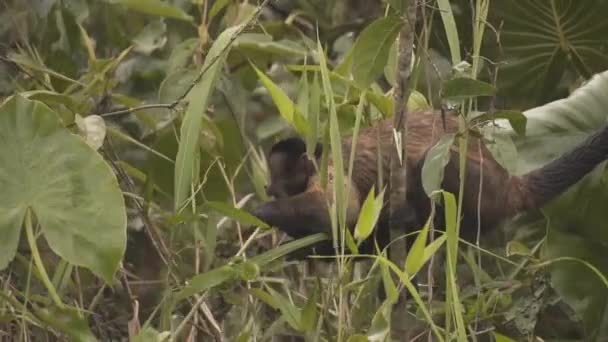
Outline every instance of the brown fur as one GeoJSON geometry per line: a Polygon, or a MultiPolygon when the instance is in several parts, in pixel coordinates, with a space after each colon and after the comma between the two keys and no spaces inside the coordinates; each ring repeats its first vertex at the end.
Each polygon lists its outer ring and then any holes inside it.
{"type": "MultiPolygon", "coordinates": [[[[573,150],[543,167],[522,176],[510,175],[495,159],[479,138],[470,135],[466,159],[465,190],[463,197],[463,229],[465,234],[476,231],[478,226],[484,231],[494,228],[503,220],[521,212],[540,207],[575,183],[598,164],[608,158],[608,128],[603,128],[573,150]]],[[[329,180],[327,189],[321,188],[318,177],[302,159],[297,159],[301,170],[307,170],[305,190],[261,205],[253,212],[261,219],[295,237],[300,237],[316,232],[331,232],[331,225],[326,204],[332,202],[333,189],[332,164],[329,164],[329,180]]],[[[355,225],[361,204],[373,186],[377,188],[380,171],[385,184],[389,178],[389,157],[394,146],[392,118],[378,122],[374,127],[363,128],[357,138],[351,184],[345,184],[351,191],[347,217],[347,226],[351,228],[355,225]],[[378,170],[378,154],[382,157],[382,170],[378,170]]],[[[437,112],[413,112],[408,114],[407,153],[407,203],[414,208],[419,226],[426,220],[430,212],[430,201],[422,187],[421,173],[426,154],[444,134],[458,131],[457,117],[446,114],[445,123],[437,112]]],[[[456,144],[451,150],[450,160],[445,169],[442,186],[444,190],[455,194],[459,193],[459,156],[456,144]]],[[[271,168],[272,188],[285,172],[281,172],[283,165],[276,163],[271,168]]],[[[352,137],[345,137],[342,142],[343,155],[346,163],[350,154],[352,137]]],[[[387,216],[386,209],[379,220],[385,223],[387,216]]],[[[279,185],[284,187],[289,182],[279,185]]]]}

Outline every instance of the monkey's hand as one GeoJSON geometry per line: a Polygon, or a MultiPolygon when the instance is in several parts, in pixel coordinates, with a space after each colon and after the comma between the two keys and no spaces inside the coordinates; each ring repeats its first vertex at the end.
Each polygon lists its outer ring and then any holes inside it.
{"type": "MultiPolygon", "coordinates": [[[[331,235],[331,227],[329,222],[329,216],[326,217],[322,214],[327,213],[326,207],[317,207],[318,211],[314,211],[316,202],[311,202],[306,205],[298,207],[297,205],[301,205],[301,201],[292,197],[263,203],[255,208],[252,214],[261,220],[272,226],[277,228],[291,237],[297,239],[316,233],[323,231],[331,235]]],[[[334,255],[331,241],[321,241],[310,246],[300,249],[289,254],[287,260],[300,260],[312,255],[334,255]]],[[[311,196],[304,196],[304,199],[311,199],[311,196]]]]}

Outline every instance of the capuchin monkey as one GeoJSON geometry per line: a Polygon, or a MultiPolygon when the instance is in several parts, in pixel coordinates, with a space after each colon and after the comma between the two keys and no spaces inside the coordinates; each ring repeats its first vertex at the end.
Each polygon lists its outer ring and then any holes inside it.
{"type": "MultiPolygon", "coordinates": [[[[274,200],[259,205],[253,212],[256,217],[297,239],[316,233],[323,232],[331,236],[331,221],[327,205],[332,203],[334,186],[342,186],[350,192],[345,225],[350,229],[354,228],[363,202],[373,186],[378,191],[378,178],[389,180],[389,157],[394,147],[392,119],[386,119],[371,127],[361,130],[355,145],[356,149],[351,180],[345,184],[335,184],[332,162],[328,163],[328,185],[323,188],[314,163],[307,158],[305,142],[299,138],[289,138],[276,143],[272,148],[268,158],[270,181],[267,192],[274,200]]],[[[466,158],[465,183],[463,198],[461,231],[464,238],[472,238],[480,227],[482,234],[491,230],[504,220],[521,213],[540,208],[573,185],[600,163],[608,158],[608,127],[604,127],[570,151],[544,166],[521,176],[510,175],[495,159],[480,138],[470,135],[466,158]]],[[[449,115],[444,118],[432,112],[419,111],[408,113],[407,146],[407,195],[407,205],[415,211],[417,227],[423,226],[431,211],[431,200],[424,191],[422,185],[422,168],[426,154],[444,134],[458,131],[457,117],[449,115]]],[[[449,162],[445,168],[442,189],[458,195],[459,190],[459,155],[457,147],[452,145],[449,162]]],[[[388,242],[388,205],[384,205],[376,230],[380,237],[379,246],[384,247],[388,242]]],[[[345,137],[342,141],[343,156],[350,156],[352,137],[345,137]]],[[[322,150],[319,144],[313,154],[319,165],[322,150]]]]}

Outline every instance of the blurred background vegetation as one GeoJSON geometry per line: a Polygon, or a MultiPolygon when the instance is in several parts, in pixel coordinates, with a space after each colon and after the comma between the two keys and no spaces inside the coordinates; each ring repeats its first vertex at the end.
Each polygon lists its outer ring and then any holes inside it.
{"type": "MultiPolygon", "coordinates": [[[[393,0],[30,0],[0,1],[0,96],[5,102],[0,111],[0,189],[7,189],[0,203],[0,232],[8,238],[0,246],[0,293],[0,340],[148,341],[165,340],[210,341],[373,341],[396,340],[563,341],[608,341],[608,229],[604,206],[608,203],[604,165],[542,211],[521,217],[475,244],[459,243],[455,275],[445,270],[444,245],[430,243],[422,254],[407,257],[425,269],[416,268],[421,283],[406,302],[394,302],[392,295],[411,275],[402,260],[371,259],[342,268],[329,261],[295,261],[284,255],[315,241],[316,237],[284,244],[288,239],[276,230],[252,227],[257,223],[242,210],[267,200],[265,150],[280,138],[305,133],[310,142],[322,139],[329,116],[335,110],[342,134],[349,133],[359,118],[364,126],[393,113],[392,92],[397,61],[397,37],[407,1],[393,0]],[[34,132],[72,132],[52,141],[34,132]],[[13,215],[22,203],[31,203],[33,215],[24,208],[18,221],[13,215]],[[76,187],[75,193],[58,187],[54,178],[76,187]],[[24,236],[16,243],[24,222],[24,236]],[[91,148],[80,150],[82,140],[91,148]]],[[[608,110],[608,20],[608,0],[423,0],[418,2],[409,110],[452,108],[467,101],[476,109],[467,114],[467,123],[484,112],[509,121],[478,127],[498,161],[518,175],[547,162],[605,124],[608,110]],[[480,83],[449,83],[472,78],[480,83]]]]}

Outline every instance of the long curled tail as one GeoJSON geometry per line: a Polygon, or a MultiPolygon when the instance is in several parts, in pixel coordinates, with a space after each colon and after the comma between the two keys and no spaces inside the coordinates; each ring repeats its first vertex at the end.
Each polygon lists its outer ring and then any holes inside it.
{"type": "Polygon", "coordinates": [[[600,163],[608,158],[608,125],[589,137],[573,149],[544,166],[524,175],[520,178],[527,197],[527,209],[539,208],[568,189],[596,167],[600,163]]]}

